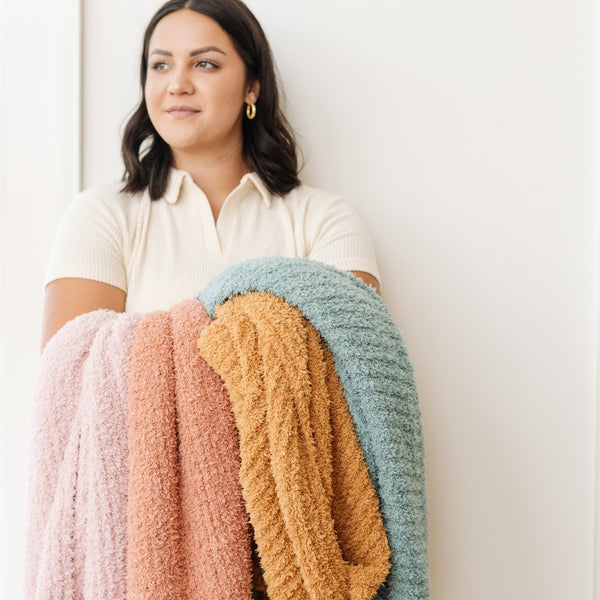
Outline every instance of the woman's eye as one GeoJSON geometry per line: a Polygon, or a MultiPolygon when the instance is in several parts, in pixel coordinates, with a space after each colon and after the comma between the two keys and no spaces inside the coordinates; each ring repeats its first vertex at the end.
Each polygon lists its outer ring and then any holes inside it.
{"type": "Polygon", "coordinates": [[[167,70],[168,66],[166,63],[162,62],[156,62],[151,65],[152,70],[158,71],[162,71],[167,70]]]}
{"type": "Polygon", "coordinates": [[[203,69],[209,69],[207,70],[213,69],[217,69],[218,65],[210,61],[206,60],[201,60],[196,63],[196,66],[198,66],[203,69]]]}

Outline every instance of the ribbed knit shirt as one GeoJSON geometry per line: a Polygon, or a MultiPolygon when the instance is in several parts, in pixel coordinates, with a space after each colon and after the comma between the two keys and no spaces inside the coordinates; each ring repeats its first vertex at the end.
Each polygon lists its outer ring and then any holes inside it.
{"type": "Polygon", "coordinates": [[[147,191],[134,194],[121,192],[122,182],[93,187],[79,194],[69,207],[61,221],[54,241],[44,283],[65,277],[87,278],[116,286],[127,293],[126,311],[165,310],[181,300],[195,297],[213,277],[227,267],[247,259],[270,256],[309,257],[348,271],[364,271],[381,280],[369,234],[361,218],[351,204],[334,194],[302,185],[282,197],[270,193],[256,173],[247,173],[227,198],[215,222],[207,197],[186,171],[171,169],[166,192],[159,200],[151,201],[147,191]]]}

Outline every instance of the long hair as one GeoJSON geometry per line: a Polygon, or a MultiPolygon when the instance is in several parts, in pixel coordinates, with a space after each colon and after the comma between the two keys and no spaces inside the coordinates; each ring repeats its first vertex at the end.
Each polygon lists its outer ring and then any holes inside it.
{"type": "Polygon", "coordinates": [[[244,63],[247,81],[260,81],[260,94],[256,116],[253,120],[243,119],[243,157],[252,169],[257,172],[267,188],[274,194],[283,195],[299,185],[296,143],[292,129],[279,107],[279,93],[271,50],[262,28],[248,7],[240,0],[169,0],[153,16],[145,30],[140,67],[140,78],[142,98],[137,108],[127,123],[123,135],[121,150],[125,167],[123,192],[138,192],[148,188],[151,199],[156,200],[164,195],[172,162],[172,153],[170,147],[159,135],[150,120],[144,95],[147,74],[149,45],[150,39],[159,21],[167,15],[182,9],[190,9],[213,19],[227,33],[244,63]]]}

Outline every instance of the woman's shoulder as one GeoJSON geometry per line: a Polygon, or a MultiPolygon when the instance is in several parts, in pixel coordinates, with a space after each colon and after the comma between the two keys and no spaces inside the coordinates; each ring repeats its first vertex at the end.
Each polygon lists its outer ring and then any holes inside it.
{"type": "Polygon", "coordinates": [[[291,203],[294,222],[300,230],[306,252],[306,256],[348,271],[360,271],[368,273],[379,280],[377,263],[370,235],[365,222],[359,212],[352,203],[340,194],[306,184],[302,184],[288,196],[291,203]]]}
{"type": "Polygon", "coordinates": [[[62,219],[64,226],[71,222],[71,228],[87,228],[95,231],[99,228],[120,231],[120,235],[127,236],[132,234],[136,229],[139,219],[146,211],[142,208],[145,202],[145,193],[123,192],[123,181],[114,181],[91,186],[78,193],[68,207],[62,219]]]}
{"type": "Polygon", "coordinates": [[[78,193],[74,200],[74,204],[78,204],[91,210],[102,211],[106,211],[112,213],[124,213],[135,212],[142,201],[144,195],[143,192],[133,193],[123,191],[124,181],[114,181],[105,183],[93,185],[78,193]]]}
{"type": "Polygon", "coordinates": [[[302,215],[306,219],[320,223],[323,221],[336,220],[340,218],[356,218],[360,219],[359,213],[351,201],[345,198],[342,194],[325,189],[316,187],[302,182],[299,186],[283,197],[284,203],[289,206],[293,213],[302,215]]]}
{"type": "Polygon", "coordinates": [[[306,183],[302,183],[289,193],[281,197],[281,204],[296,218],[314,220],[318,221],[329,218],[334,214],[340,212],[352,211],[353,209],[350,203],[338,193],[333,192],[326,189],[315,187],[306,183]]]}

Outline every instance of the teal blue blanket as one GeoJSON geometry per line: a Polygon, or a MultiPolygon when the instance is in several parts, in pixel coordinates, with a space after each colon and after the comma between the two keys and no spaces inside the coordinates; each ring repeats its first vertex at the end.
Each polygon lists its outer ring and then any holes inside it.
{"type": "Polygon", "coordinates": [[[215,308],[232,296],[257,291],[269,292],[296,306],[320,333],[331,351],[372,480],[377,491],[392,553],[390,574],[375,598],[382,600],[426,600],[430,598],[427,550],[427,516],[423,442],[420,412],[411,365],[401,336],[381,298],[369,287],[350,274],[309,259],[272,257],[249,260],[229,268],[213,279],[198,298],[215,319],[215,308]]]}

